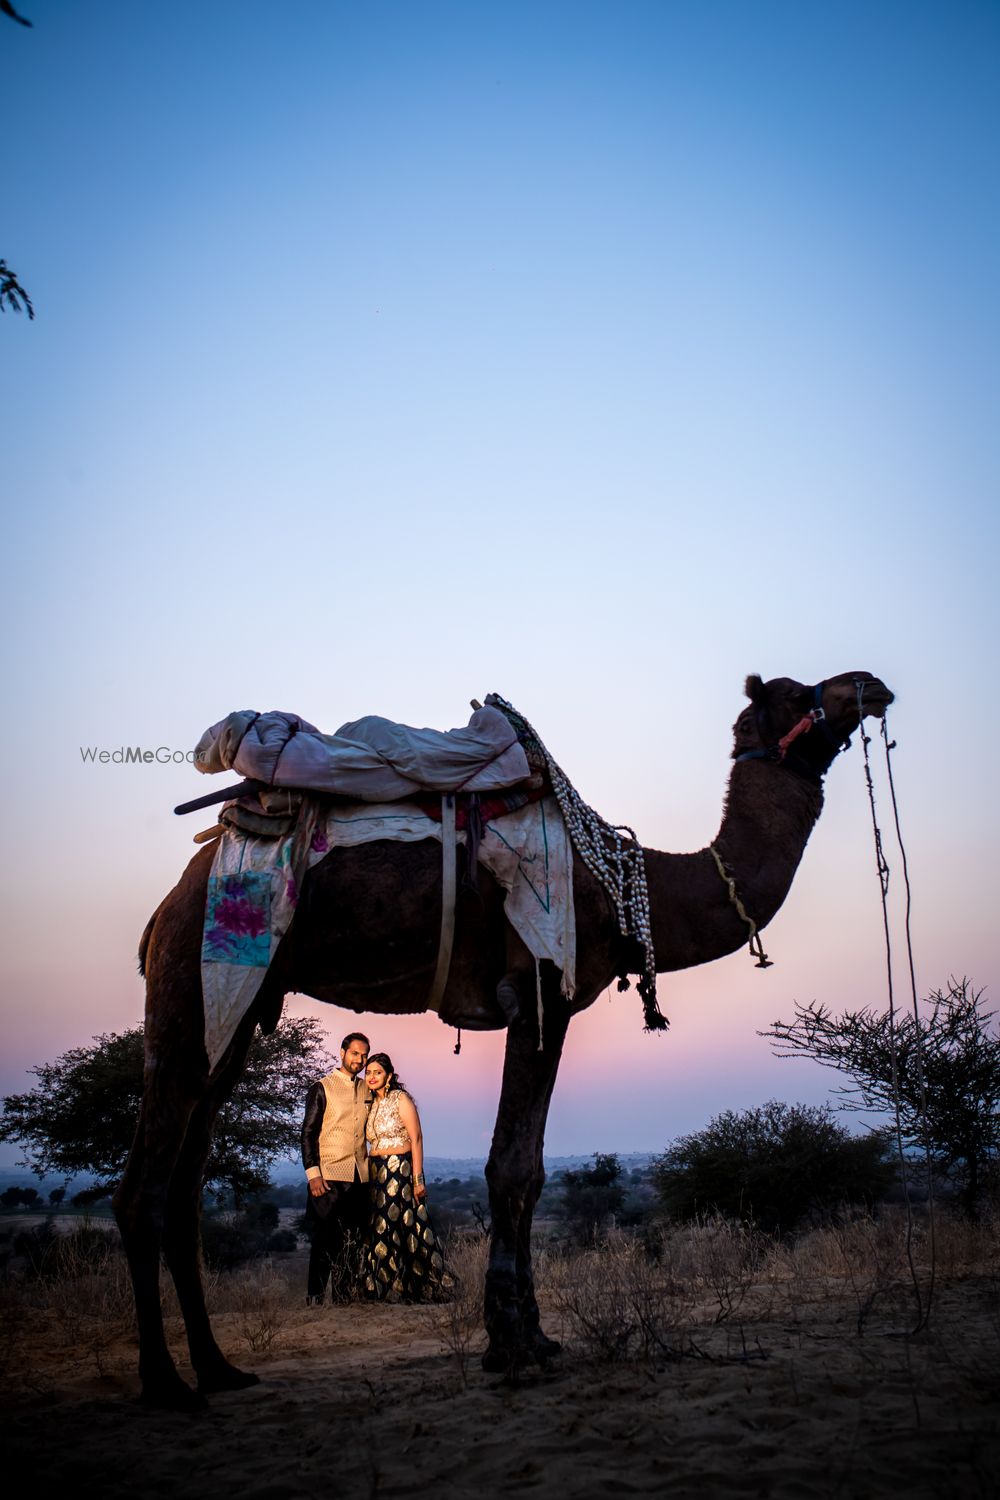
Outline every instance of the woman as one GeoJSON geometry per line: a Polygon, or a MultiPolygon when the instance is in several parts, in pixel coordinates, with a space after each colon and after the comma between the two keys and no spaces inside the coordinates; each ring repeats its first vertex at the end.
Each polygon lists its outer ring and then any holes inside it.
{"type": "Polygon", "coordinates": [[[455,1283],[445,1268],[427,1213],[421,1126],[415,1103],[400,1083],[388,1054],[378,1053],[369,1058],[365,1080],[374,1097],[366,1127],[369,1155],[369,1179],[372,1202],[372,1221],[365,1247],[362,1284],[368,1296],[381,1300],[446,1301],[455,1283]]]}

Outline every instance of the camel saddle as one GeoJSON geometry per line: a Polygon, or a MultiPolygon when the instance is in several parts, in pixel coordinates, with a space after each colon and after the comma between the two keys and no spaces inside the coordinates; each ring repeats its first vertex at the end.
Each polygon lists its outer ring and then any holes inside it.
{"type": "Polygon", "coordinates": [[[476,707],[466,727],[444,731],[412,727],[372,715],[343,725],[331,736],[295,715],[279,712],[238,711],[207,729],[195,749],[195,766],[206,774],[233,769],[255,785],[230,791],[230,796],[262,787],[339,796],[354,802],[392,802],[425,794],[474,793],[485,796],[514,786],[530,777],[529,763],[516,731],[499,708],[476,707]]]}

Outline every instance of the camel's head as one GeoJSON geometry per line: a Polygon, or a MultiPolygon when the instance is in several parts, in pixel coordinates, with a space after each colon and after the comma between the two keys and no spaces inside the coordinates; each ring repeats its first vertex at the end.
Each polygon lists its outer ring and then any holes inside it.
{"type": "Polygon", "coordinates": [[[863,716],[882,716],[895,696],[882,681],[866,671],[848,672],[808,686],[786,677],[765,682],[755,674],[746,679],[746,692],[751,704],[740,716],[734,728],[734,759],[768,759],[783,763],[791,770],[819,781],[840,749],[845,748],[863,716]]]}

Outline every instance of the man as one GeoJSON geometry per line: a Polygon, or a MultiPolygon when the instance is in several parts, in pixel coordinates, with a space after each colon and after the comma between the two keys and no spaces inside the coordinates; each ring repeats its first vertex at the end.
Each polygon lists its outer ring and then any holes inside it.
{"type": "Polygon", "coordinates": [[[340,1050],[341,1065],[309,1088],[302,1132],[302,1157],[308,1184],[306,1215],[311,1243],[306,1302],[322,1304],[332,1275],[332,1300],[349,1299],[359,1270],[358,1251],[366,1230],[369,1212],[365,1128],[372,1095],[362,1077],[370,1049],[368,1038],[357,1032],[344,1037],[340,1050]]]}

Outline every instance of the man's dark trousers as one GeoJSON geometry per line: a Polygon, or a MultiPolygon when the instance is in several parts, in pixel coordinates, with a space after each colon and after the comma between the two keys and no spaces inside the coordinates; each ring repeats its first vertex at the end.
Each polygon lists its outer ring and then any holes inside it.
{"type": "Polygon", "coordinates": [[[361,1180],[356,1167],[354,1180],[349,1183],[327,1181],[327,1193],[318,1196],[308,1193],[306,1217],[311,1246],[308,1271],[307,1294],[310,1299],[323,1300],[330,1283],[332,1301],[350,1300],[355,1291],[360,1273],[360,1253],[370,1214],[369,1185],[361,1180]]]}

